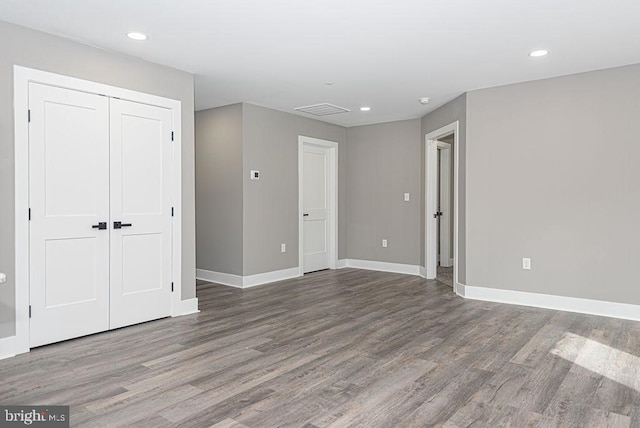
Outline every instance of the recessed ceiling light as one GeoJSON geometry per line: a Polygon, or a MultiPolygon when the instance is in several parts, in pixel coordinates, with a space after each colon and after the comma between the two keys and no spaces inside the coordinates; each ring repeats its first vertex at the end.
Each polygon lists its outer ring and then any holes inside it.
{"type": "Polygon", "coordinates": [[[428,104],[430,102],[430,98],[426,97],[423,97],[419,98],[420,105],[421,104],[425,105],[428,104]]]}
{"type": "Polygon", "coordinates": [[[128,34],[127,32],[127,37],[134,40],[141,41],[147,40],[148,36],[144,34],[139,32],[129,32],[128,34]]]}
{"type": "Polygon", "coordinates": [[[367,106],[364,106],[360,108],[361,111],[366,112],[371,110],[371,108],[367,106]]]}
{"type": "Polygon", "coordinates": [[[540,57],[544,56],[548,54],[548,51],[546,50],[537,50],[530,53],[529,56],[534,57],[540,57]]]}

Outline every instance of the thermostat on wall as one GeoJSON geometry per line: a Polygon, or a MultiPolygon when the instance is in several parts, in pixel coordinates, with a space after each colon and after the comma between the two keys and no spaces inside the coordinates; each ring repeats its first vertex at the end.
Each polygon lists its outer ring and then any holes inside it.
{"type": "Polygon", "coordinates": [[[250,176],[251,180],[259,180],[260,178],[260,172],[257,170],[251,170],[250,172],[250,176]]]}

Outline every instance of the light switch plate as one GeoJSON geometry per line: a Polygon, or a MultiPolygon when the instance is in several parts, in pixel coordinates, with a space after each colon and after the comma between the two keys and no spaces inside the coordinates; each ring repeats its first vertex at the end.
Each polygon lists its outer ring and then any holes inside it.
{"type": "Polygon", "coordinates": [[[404,193],[404,201],[406,202],[410,201],[410,193],[406,192],[408,193],[404,193]]]}

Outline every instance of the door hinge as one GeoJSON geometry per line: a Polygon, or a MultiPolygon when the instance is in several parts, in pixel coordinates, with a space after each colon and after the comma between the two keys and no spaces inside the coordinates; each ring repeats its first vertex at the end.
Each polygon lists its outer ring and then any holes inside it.
{"type": "Polygon", "coordinates": [[[172,130],[171,135],[171,141],[174,141],[174,133],[172,130]]]}
{"type": "Polygon", "coordinates": [[[28,121],[30,124],[31,120],[31,113],[29,108],[28,113],[28,121]]]}
{"type": "Polygon", "coordinates": [[[171,292],[174,292],[174,284],[172,281],[171,286],[171,292]]]}
{"type": "Polygon", "coordinates": [[[31,221],[31,208],[29,208],[28,211],[28,220],[31,221]]]}
{"type": "Polygon", "coordinates": [[[29,305],[29,318],[31,318],[32,314],[32,307],[33,306],[29,305]]]}
{"type": "Polygon", "coordinates": [[[174,217],[174,207],[171,207],[171,216],[174,217]]]}

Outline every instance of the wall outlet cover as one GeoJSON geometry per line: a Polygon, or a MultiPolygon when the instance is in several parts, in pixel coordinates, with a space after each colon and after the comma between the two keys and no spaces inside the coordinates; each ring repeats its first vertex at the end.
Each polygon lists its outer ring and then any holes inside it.
{"type": "Polygon", "coordinates": [[[523,258],[522,261],[522,269],[529,270],[531,269],[531,259],[529,258],[523,258]]]}
{"type": "Polygon", "coordinates": [[[251,180],[259,180],[260,178],[260,172],[257,170],[251,170],[250,172],[250,176],[251,180]]]}

